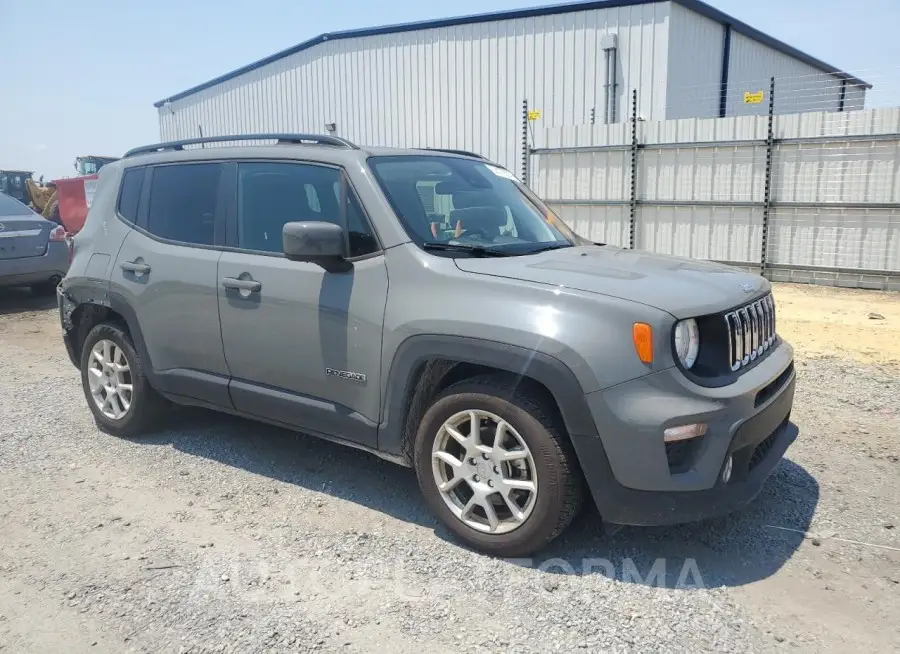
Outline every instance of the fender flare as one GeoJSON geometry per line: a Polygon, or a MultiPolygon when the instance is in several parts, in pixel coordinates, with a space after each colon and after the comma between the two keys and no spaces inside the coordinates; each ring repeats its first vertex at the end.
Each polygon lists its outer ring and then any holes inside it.
{"type": "MultiPolygon", "coordinates": [[[[125,322],[139,356],[145,364],[145,373],[153,385],[156,376],[137,317],[133,309],[121,295],[109,291],[102,282],[94,282],[87,280],[74,284],[65,282],[59,292],[74,305],[68,315],[63,314],[61,317],[64,328],[69,331],[66,325],[71,323],[71,316],[80,306],[91,305],[114,312],[123,318],[125,322]]],[[[72,362],[79,368],[77,357],[80,353],[81,342],[73,343],[72,362]],[[75,345],[79,350],[74,350],[75,345]]],[[[83,339],[87,334],[77,334],[76,338],[83,339]]],[[[60,312],[65,311],[60,305],[60,312]]]]}
{"type": "Polygon", "coordinates": [[[384,387],[382,420],[379,426],[378,449],[396,456],[409,456],[409,437],[406,419],[420,375],[420,369],[431,359],[487,366],[538,382],[548,389],[555,400],[570,436],[597,436],[597,431],[578,379],[565,363],[547,354],[518,346],[461,336],[424,334],[409,337],[396,349],[384,387]]]}

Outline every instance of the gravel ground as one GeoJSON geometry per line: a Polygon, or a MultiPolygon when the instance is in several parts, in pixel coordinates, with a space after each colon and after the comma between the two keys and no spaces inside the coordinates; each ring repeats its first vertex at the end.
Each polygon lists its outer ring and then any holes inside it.
{"type": "Polygon", "coordinates": [[[603,536],[593,512],[587,512],[562,539],[534,561],[492,559],[460,547],[427,513],[412,472],[366,454],[315,439],[204,412],[180,411],[167,430],[141,442],[116,439],[97,431],[61,343],[55,311],[25,294],[6,292],[0,302],[0,651],[19,652],[327,652],[770,651],[897,651],[900,638],[900,370],[841,358],[798,359],[799,381],[794,414],[802,434],[755,503],[739,514],[708,522],[666,529],[625,529],[603,536]]]}

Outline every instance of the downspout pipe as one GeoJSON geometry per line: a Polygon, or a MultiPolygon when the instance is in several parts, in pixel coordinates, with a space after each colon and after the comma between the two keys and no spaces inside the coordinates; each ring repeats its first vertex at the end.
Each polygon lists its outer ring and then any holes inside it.
{"type": "Polygon", "coordinates": [[[730,57],[732,34],[732,28],[730,24],[724,24],[724,31],[722,61],[719,107],[719,118],[726,117],[727,109],[729,79],[730,57]]]}
{"type": "Polygon", "coordinates": [[[614,33],[606,33],[601,38],[601,47],[604,51],[606,68],[606,78],[604,88],[605,92],[604,107],[604,120],[605,124],[614,124],[617,120],[617,35],[614,33]]]}

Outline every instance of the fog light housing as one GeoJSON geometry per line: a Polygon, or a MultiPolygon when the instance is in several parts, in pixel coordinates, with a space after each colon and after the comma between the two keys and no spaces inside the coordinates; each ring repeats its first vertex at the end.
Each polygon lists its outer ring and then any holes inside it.
{"type": "Polygon", "coordinates": [[[664,441],[668,443],[687,440],[705,435],[707,428],[707,423],[695,423],[692,424],[670,427],[664,430],[664,441]]]}
{"type": "Polygon", "coordinates": [[[733,469],[733,457],[729,456],[727,460],[721,476],[723,483],[728,483],[731,477],[733,469]]]}

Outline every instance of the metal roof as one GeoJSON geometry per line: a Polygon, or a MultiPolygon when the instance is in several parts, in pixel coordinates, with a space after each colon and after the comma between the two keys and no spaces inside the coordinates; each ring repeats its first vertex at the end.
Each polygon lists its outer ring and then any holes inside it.
{"type": "MultiPolygon", "coordinates": [[[[581,0],[581,1],[515,10],[500,11],[463,16],[325,33],[164,99],[153,104],[158,108],[169,102],[179,100],[294,54],[328,41],[462,25],[600,9],[623,7],[663,2],[669,0],[581,0]]],[[[856,85],[872,89],[872,85],[768,35],[699,0],[670,0],[675,3],[724,25],[730,25],[732,30],[816,68],[856,85]]]]}

